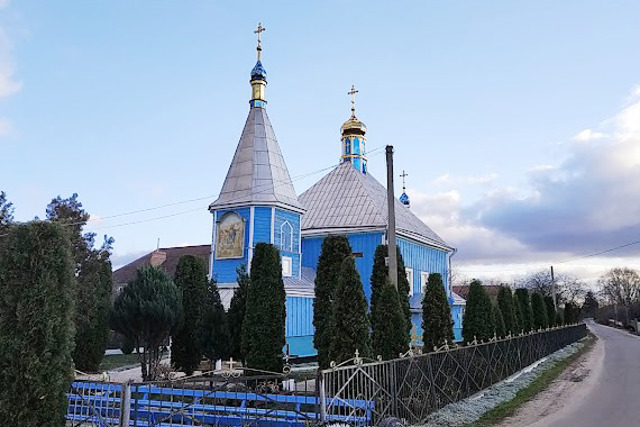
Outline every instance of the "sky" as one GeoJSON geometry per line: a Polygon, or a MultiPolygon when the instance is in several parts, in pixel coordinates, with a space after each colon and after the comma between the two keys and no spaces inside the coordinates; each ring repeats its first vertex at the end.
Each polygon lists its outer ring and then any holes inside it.
{"type": "MultiPolygon", "coordinates": [[[[256,27],[259,21],[267,29],[263,34],[263,63],[268,73],[268,112],[298,194],[316,182],[340,159],[339,127],[349,117],[349,87],[357,85],[357,116],[367,124],[368,150],[393,144],[396,173],[406,170],[411,209],[458,251],[453,260],[456,270],[469,277],[508,279],[554,265],[557,271],[593,280],[609,268],[622,265],[640,269],[640,244],[596,256],[585,256],[640,240],[640,57],[638,53],[640,1],[463,1],[383,2],[379,1],[265,2],[71,0],[62,2],[0,0],[0,188],[14,205],[18,221],[44,216],[51,198],[77,193],[91,219],[86,230],[115,237],[113,263],[117,267],[155,249],[158,238],[162,247],[211,243],[212,220],[206,206],[217,198],[249,110],[249,72],[255,63],[256,27]]],[[[369,171],[381,182],[386,182],[383,149],[370,154],[369,171]]],[[[401,180],[396,176],[395,195],[401,194],[401,180]]]]}

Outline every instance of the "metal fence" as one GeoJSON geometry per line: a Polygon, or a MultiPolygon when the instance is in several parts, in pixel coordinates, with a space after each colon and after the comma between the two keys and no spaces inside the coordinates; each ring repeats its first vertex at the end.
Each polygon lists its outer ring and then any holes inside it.
{"type": "Polygon", "coordinates": [[[507,377],[547,355],[584,337],[586,333],[586,325],[576,325],[465,347],[382,362],[364,363],[358,358],[355,365],[341,366],[319,372],[301,372],[269,373],[260,371],[228,369],[172,380],[142,383],[118,383],[84,380],[76,380],[68,394],[67,426],[75,427],[98,426],[170,427],[179,426],[304,426],[322,423],[348,423],[352,425],[374,425],[389,417],[401,418],[412,424],[420,423],[432,412],[448,404],[465,398],[507,377]]]}
{"type": "Polygon", "coordinates": [[[339,415],[348,419],[351,424],[362,425],[376,425],[389,416],[403,419],[410,424],[423,423],[428,415],[446,405],[468,397],[510,376],[540,359],[586,336],[586,326],[582,324],[550,329],[545,331],[438,352],[381,362],[366,363],[358,362],[354,365],[343,366],[322,371],[320,378],[321,410],[321,419],[328,419],[332,416],[339,415]]]}

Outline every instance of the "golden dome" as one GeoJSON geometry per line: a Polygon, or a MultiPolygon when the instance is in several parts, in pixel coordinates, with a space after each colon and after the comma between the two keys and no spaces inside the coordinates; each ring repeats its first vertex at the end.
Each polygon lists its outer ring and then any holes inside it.
{"type": "Polygon", "coordinates": [[[365,124],[356,118],[353,114],[347,121],[345,121],[341,127],[341,134],[345,135],[345,134],[349,133],[349,134],[353,133],[361,135],[365,134],[367,130],[365,124]]]}

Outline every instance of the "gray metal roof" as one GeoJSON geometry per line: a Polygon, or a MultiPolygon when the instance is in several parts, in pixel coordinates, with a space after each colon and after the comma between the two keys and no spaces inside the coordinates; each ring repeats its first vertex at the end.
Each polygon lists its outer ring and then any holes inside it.
{"type": "Polygon", "coordinates": [[[304,207],[298,200],[287,168],[274,132],[265,109],[260,107],[252,107],[250,111],[235,153],[218,199],[209,205],[209,209],[251,204],[282,205],[296,210],[303,211],[304,207]]]}
{"type": "MultiPolygon", "coordinates": [[[[346,162],[339,165],[314,185],[299,196],[300,202],[307,208],[307,212],[302,217],[302,231],[353,228],[374,229],[385,228],[387,223],[387,195],[386,188],[379,183],[373,176],[359,172],[350,163],[346,162]]],[[[395,198],[396,226],[397,232],[422,242],[450,249],[451,247],[399,201],[395,198]]]]}

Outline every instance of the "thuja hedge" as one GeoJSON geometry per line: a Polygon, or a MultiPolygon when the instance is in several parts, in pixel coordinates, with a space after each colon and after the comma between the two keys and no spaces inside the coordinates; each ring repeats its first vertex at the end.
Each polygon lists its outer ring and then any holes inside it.
{"type": "Polygon", "coordinates": [[[12,226],[6,234],[0,238],[0,370],[0,409],[5,425],[26,427],[53,426],[63,426],[67,403],[65,393],[69,390],[73,377],[72,353],[74,342],[73,321],[74,299],[74,267],[68,235],[61,225],[48,222],[33,222],[25,224],[12,226]]]}

